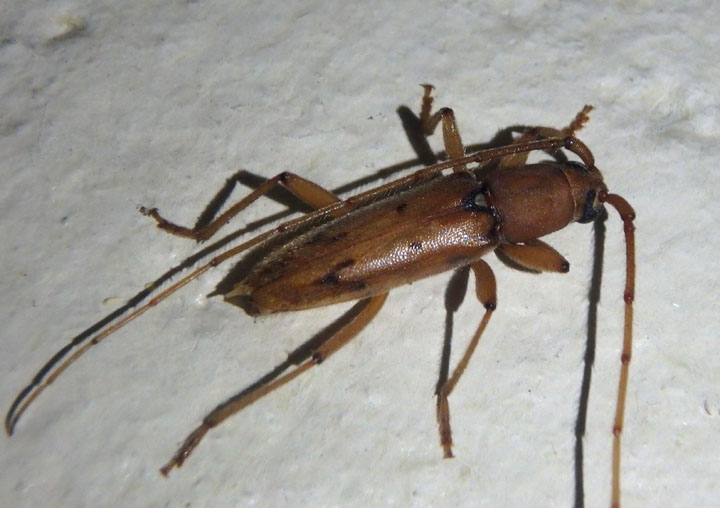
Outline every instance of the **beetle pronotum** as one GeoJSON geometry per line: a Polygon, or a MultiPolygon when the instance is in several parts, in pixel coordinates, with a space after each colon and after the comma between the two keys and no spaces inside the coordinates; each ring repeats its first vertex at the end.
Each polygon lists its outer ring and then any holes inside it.
{"type": "Polygon", "coordinates": [[[280,183],[316,210],[284,223],[218,255],[157,294],[145,304],[110,323],[91,336],[79,336],[56,353],[17,396],[4,419],[6,432],[11,435],[21,415],[43,390],[86,351],[205,272],[254,247],[274,245],[224,297],[228,299],[241,298],[249,315],[301,310],[351,300],[365,300],[365,306],[290,371],[238,393],[212,410],[160,471],[166,476],[174,467],[180,467],[208,431],[242,409],[319,364],[358,334],[380,310],[390,289],[445,271],[469,265],[475,275],[477,296],[486,311],[458,365],[437,392],[437,417],[444,458],[453,457],[448,397],[460,379],[496,307],[495,277],[490,267],[481,257],[494,250],[522,267],[535,271],[567,272],[569,264],[556,250],[538,239],[573,222],[588,223],[604,216],[605,202],[617,210],[623,222],[626,242],[626,265],[624,333],[616,411],[613,429],[612,506],[619,506],[621,437],[631,353],[634,286],[634,210],[622,197],[609,193],[589,149],[573,135],[589,118],[587,105],[564,130],[546,127],[525,128],[511,144],[466,155],[451,109],[445,107],[432,114],[432,85],[425,85],[420,118],[424,136],[430,136],[441,122],[447,160],[416,171],[410,175],[343,200],[316,184],[286,171],[271,178],[204,227],[187,228],[166,221],[156,209],[140,209],[167,232],[199,241],[207,240],[246,207],[280,183]],[[558,157],[553,161],[527,164],[528,155],[537,150],[558,154],[563,149],[575,154],[581,163],[558,157]],[[482,168],[489,161],[498,161],[492,169],[482,168]]]}

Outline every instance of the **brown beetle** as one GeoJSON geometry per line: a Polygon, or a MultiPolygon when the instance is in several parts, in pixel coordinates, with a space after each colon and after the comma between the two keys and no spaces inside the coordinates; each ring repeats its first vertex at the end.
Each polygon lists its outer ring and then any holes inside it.
{"type": "Polygon", "coordinates": [[[279,183],[317,210],[284,223],[233,248],[186,275],[146,303],[85,340],[73,340],[46,363],[11,405],[4,424],[9,435],[26,408],[59,374],[87,350],[200,275],[251,248],[271,244],[266,253],[226,295],[225,299],[240,299],[250,315],[307,309],[352,300],[366,300],[365,306],[291,371],[241,392],[216,407],[187,438],[173,458],[160,471],[165,475],[185,460],[206,432],[228,417],[325,360],[362,330],[380,310],[389,290],[438,273],[469,265],[475,274],[477,295],[486,310],[473,338],[451,376],[438,390],[437,414],[441,444],[445,457],[453,457],[448,398],[466,367],[496,306],[495,277],[482,257],[493,250],[529,270],[566,272],[570,265],[556,250],[538,239],[574,222],[589,223],[603,216],[605,202],[617,209],[624,223],[626,251],[625,320],[622,365],[614,427],[612,505],[620,506],[620,442],[631,352],[634,281],[634,211],[622,197],[609,193],[589,149],[573,135],[588,119],[589,105],[564,129],[541,127],[525,129],[512,144],[466,155],[451,109],[444,108],[432,114],[432,85],[425,85],[420,120],[426,136],[430,136],[441,121],[447,160],[345,200],[300,176],[285,172],[269,179],[202,229],[180,227],[162,218],[156,209],[140,209],[167,232],[201,241],[209,239],[230,219],[279,183]],[[526,164],[529,153],[540,150],[555,154],[564,149],[577,155],[581,163],[558,157],[554,161],[526,164]],[[497,166],[481,173],[467,165],[483,165],[494,160],[497,166]]]}

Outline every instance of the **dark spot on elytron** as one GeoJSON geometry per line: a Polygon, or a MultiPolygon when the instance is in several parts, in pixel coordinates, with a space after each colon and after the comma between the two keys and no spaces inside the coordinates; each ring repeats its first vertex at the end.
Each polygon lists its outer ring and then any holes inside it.
{"type": "Polygon", "coordinates": [[[353,259],[347,259],[335,265],[334,270],[338,270],[349,267],[355,264],[355,260],[353,259]]]}
{"type": "Polygon", "coordinates": [[[351,281],[349,285],[351,290],[359,290],[363,289],[367,287],[367,283],[363,281],[357,280],[355,281],[351,281]]]}
{"type": "Polygon", "coordinates": [[[420,241],[414,241],[410,243],[409,247],[414,250],[418,250],[422,248],[422,242],[420,241]]]}
{"type": "Polygon", "coordinates": [[[284,268],[287,264],[287,261],[283,259],[278,259],[271,263],[270,264],[270,268],[271,270],[275,270],[284,268]]]}
{"type": "Polygon", "coordinates": [[[312,236],[308,239],[307,244],[308,245],[312,245],[324,242],[325,241],[325,237],[320,233],[312,236]]]}
{"type": "Polygon", "coordinates": [[[347,236],[349,232],[341,232],[329,237],[322,233],[318,233],[312,236],[307,240],[306,245],[314,245],[327,242],[333,242],[338,241],[347,236]]]}
{"type": "Polygon", "coordinates": [[[396,211],[399,213],[402,213],[407,207],[408,206],[407,203],[401,203],[396,207],[396,211]]]}
{"type": "Polygon", "coordinates": [[[329,272],[324,276],[316,281],[315,283],[321,285],[331,285],[335,284],[339,282],[339,276],[334,272],[329,272]]]}
{"type": "Polygon", "coordinates": [[[463,266],[468,264],[468,258],[464,256],[458,256],[447,259],[447,264],[454,267],[457,266],[463,266]]]}

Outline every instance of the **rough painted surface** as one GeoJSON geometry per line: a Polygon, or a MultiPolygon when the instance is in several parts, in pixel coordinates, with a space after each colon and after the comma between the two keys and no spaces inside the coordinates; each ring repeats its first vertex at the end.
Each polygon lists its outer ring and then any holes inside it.
{"type": "MultiPolygon", "coordinates": [[[[720,424],[720,361],[717,352],[718,280],[717,193],[720,188],[720,129],[716,27],[720,6],[697,1],[663,4],[526,2],[448,2],[434,7],[410,2],[367,2],[350,8],[329,2],[139,2],[132,5],[70,0],[56,4],[31,0],[6,3],[0,22],[0,238],[0,323],[0,400],[5,407],[44,360],[69,339],[196,249],[192,243],[164,235],[135,210],[138,205],[157,206],[169,217],[189,224],[238,168],[266,177],[288,169],[332,189],[414,157],[394,110],[401,104],[417,110],[424,82],[436,84],[437,105],[453,106],[466,144],[488,142],[497,130],[517,123],[564,126],[586,102],[597,107],[581,137],[592,148],[610,189],[625,196],[637,209],[638,274],[635,345],[624,435],[624,506],[707,506],[717,502],[719,467],[714,447],[720,424]]],[[[535,276],[512,271],[492,259],[498,279],[498,310],[451,402],[457,459],[443,462],[437,440],[433,397],[445,321],[444,296],[447,277],[436,277],[395,291],[374,323],[363,335],[316,371],[211,432],[182,469],[165,480],[156,472],[210,407],[259,377],[347,306],[254,320],[217,298],[206,299],[223,273],[206,276],[87,355],[36,401],[11,440],[0,438],[0,489],[8,506],[463,506],[570,506],[573,497],[572,446],[583,349],[591,232],[580,224],[547,239],[572,263],[570,274],[535,276]]],[[[610,432],[621,341],[622,248],[620,221],[609,220],[599,340],[586,443],[587,506],[604,506],[609,500],[610,432]]],[[[454,321],[455,353],[459,353],[481,317],[472,286],[454,321]]],[[[239,226],[279,211],[281,205],[263,200],[237,221],[239,226]]]]}

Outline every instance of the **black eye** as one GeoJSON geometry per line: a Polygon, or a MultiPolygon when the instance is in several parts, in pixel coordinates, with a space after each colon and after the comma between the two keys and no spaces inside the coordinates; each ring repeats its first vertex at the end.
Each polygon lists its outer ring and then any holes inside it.
{"type": "MultiPolygon", "coordinates": [[[[601,214],[603,209],[602,204],[596,207],[595,205],[597,193],[593,188],[587,192],[583,208],[583,216],[576,222],[583,223],[588,223],[596,220],[601,214]]],[[[584,166],[581,167],[585,168],[584,166]]]]}

